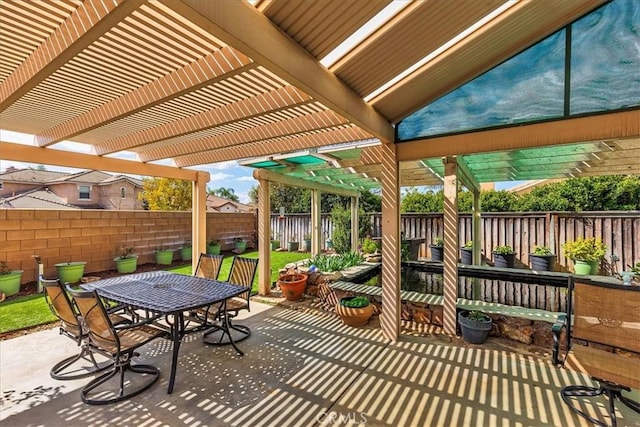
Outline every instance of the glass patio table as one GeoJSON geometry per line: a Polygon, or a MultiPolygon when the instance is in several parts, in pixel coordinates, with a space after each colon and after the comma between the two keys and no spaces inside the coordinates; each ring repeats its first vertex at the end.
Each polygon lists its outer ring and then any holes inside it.
{"type": "MultiPolygon", "coordinates": [[[[155,271],[110,278],[88,283],[81,285],[84,289],[96,291],[100,297],[138,309],[147,310],[162,316],[171,316],[173,321],[166,321],[170,326],[173,343],[173,349],[171,371],[167,394],[173,393],[179,349],[182,338],[186,333],[184,318],[184,312],[221,303],[221,322],[220,329],[229,336],[230,343],[239,354],[243,355],[242,351],[237,347],[229,330],[228,318],[226,314],[226,301],[247,291],[249,288],[205,278],[172,273],[164,271],[155,271]]],[[[189,330],[191,332],[198,328],[189,330]]]]}

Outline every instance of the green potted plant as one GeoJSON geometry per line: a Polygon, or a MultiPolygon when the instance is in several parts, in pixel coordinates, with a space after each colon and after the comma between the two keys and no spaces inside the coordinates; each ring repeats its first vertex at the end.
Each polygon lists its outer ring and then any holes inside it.
{"type": "Polygon", "coordinates": [[[161,246],[156,247],[155,251],[156,259],[156,263],[162,265],[171,265],[173,257],[173,250],[164,247],[164,245],[159,245],[161,246]]]}
{"type": "Polygon", "coordinates": [[[554,271],[555,260],[556,256],[549,247],[545,246],[536,246],[533,252],[529,254],[531,265],[532,270],[539,271],[554,271]]]}
{"type": "Polygon", "coordinates": [[[137,268],[137,264],[138,256],[134,252],[134,248],[123,244],[122,245],[118,244],[115,249],[115,256],[114,260],[118,273],[131,273],[135,272],[137,268]]]}
{"type": "Polygon", "coordinates": [[[270,242],[271,244],[271,250],[274,251],[280,248],[280,242],[276,234],[274,234],[274,235],[270,242]]]}
{"type": "Polygon", "coordinates": [[[514,268],[515,262],[515,252],[510,245],[503,245],[502,246],[498,246],[493,250],[494,262],[495,267],[502,268],[514,268]]]}
{"type": "Polygon", "coordinates": [[[436,237],[430,246],[431,254],[431,260],[433,261],[442,262],[444,255],[444,239],[440,237],[436,237]]]}
{"type": "Polygon", "coordinates": [[[299,249],[299,242],[297,241],[297,237],[296,235],[292,235],[287,244],[287,250],[290,252],[297,252],[299,249]]]}
{"type": "Polygon", "coordinates": [[[192,246],[190,242],[189,241],[185,241],[179,248],[182,260],[185,261],[191,261],[192,259],[192,246]]]}
{"type": "Polygon", "coordinates": [[[242,253],[246,251],[247,243],[248,242],[241,237],[236,237],[234,240],[234,248],[235,248],[234,252],[237,253],[242,253]]]}
{"type": "Polygon", "coordinates": [[[219,240],[215,239],[212,238],[207,244],[207,253],[210,254],[215,255],[219,255],[221,251],[221,244],[219,240]]]}
{"type": "Polygon", "coordinates": [[[336,311],[345,325],[352,326],[363,326],[367,324],[374,312],[374,307],[366,296],[351,296],[341,298],[339,302],[336,305],[336,311]]]}
{"type": "Polygon", "coordinates": [[[461,249],[461,263],[466,265],[470,265],[473,264],[473,240],[472,242],[471,240],[466,242],[464,246],[461,249]]]}
{"type": "Polygon", "coordinates": [[[603,259],[606,253],[607,247],[601,239],[592,238],[580,238],[570,242],[565,242],[562,247],[566,257],[573,260],[575,273],[579,275],[593,275],[597,274],[600,261],[603,259]]]}
{"type": "Polygon", "coordinates": [[[18,293],[20,289],[22,270],[12,270],[5,261],[0,261],[0,296],[10,296],[18,293]]]}
{"type": "Polygon", "coordinates": [[[280,288],[285,299],[289,301],[298,301],[302,296],[304,292],[306,285],[308,276],[306,274],[298,273],[292,273],[288,274],[284,274],[278,279],[277,283],[280,288]]]}
{"type": "Polygon", "coordinates": [[[485,314],[479,311],[461,311],[458,315],[458,320],[464,340],[473,344],[481,344],[485,342],[492,327],[492,319],[485,314]]]}
{"type": "Polygon", "coordinates": [[[310,233],[306,233],[304,237],[304,243],[305,247],[304,248],[306,252],[310,252],[311,250],[311,235],[310,233]]]}
{"type": "Polygon", "coordinates": [[[64,284],[68,283],[73,284],[79,282],[82,277],[84,273],[86,262],[67,262],[55,264],[59,280],[64,284]]]}

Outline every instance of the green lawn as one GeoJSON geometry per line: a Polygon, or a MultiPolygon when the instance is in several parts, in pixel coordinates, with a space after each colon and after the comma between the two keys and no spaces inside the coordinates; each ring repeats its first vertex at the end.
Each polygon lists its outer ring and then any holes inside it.
{"type": "MultiPolygon", "coordinates": [[[[51,313],[46,303],[42,294],[14,298],[0,303],[0,333],[16,330],[39,325],[51,322],[57,319],[51,313]]],[[[278,277],[278,270],[289,263],[309,258],[309,253],[285,252],[271,252],[271,256],[272,272],[270,282],[276,281],[278,277]]],[[[219,277],[225,281],[228,277],[233,256],[225,256],[219,277]]],[[[167,269],[173,272],[190,275],[191,273],[191,265],[167,269]]],[[[251,258],[257,258],[259,255],[257,251],[253,251],[241,255],[251,258]]],[[[253,284],[253,291],[257,292],[258,274],[253,284]]]]}

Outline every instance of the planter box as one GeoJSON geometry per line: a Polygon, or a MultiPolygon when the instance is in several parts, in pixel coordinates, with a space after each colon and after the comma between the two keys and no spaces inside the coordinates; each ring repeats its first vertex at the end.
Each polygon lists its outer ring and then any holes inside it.
{"type": "Polygon", "coordinates": [[[192,259],[192,247],[187,247],[189,248],[181,248],[180,251],[181,257],[183,261],[191,261],[192,259]]]}
{"type": "Polygon", "coordinates": [[[137,268],[137,257],[130,257],[126,258],[115,258],[114,260],[118,273],[126,274],[135,272],[137,268]]]}
{"type": "Polygon", "coordinates": [[[467,265],[472,265],[473,263],[473,249],[461,248],[461,263],[467,265]]]}
{"type": "Polygon", "coordinates": [[[437,261],[441,262],[443,261],[444,253],[444,246],[440,246],[430,245],[431,255],[431,260],[433,261],[437,261]]]}
{"type": "Polygon", "coordinates": [[[162,251],[156,251],[156,263],[162,265],[171,265],[173,257],[173,250],[164,250],[162,251]]]}
{"type": "Polygon", "coordinates": [[[495,267],[502,268],[514,268],[515,263],[515,259],[516,253],[508,254],[500,254],[493,252],[494,259],[494,263],[495,267]]]}
{"type": "Polygon", "coordinates": [[[21,270],[15,270],[8,274],[0,275],[0,293],[4,293],[6,297],[16,294],[20,291],[21,278],[23,271],[21,270]]]}
{"type": "Polygon", "coordinates": [[[221,251],[221,245],[219,244],[217,245],[207,245],[207,253],[210,254],[215,255],[219,255],[221,251]]]}

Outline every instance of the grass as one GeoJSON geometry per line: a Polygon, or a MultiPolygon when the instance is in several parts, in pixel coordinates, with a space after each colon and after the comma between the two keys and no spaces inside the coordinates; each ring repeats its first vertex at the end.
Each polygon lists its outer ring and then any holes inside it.
{"type": "Polygon", "coordinates": [[[53,316],[42,294],[34,294],[15,298],[4,302],[0,304],[0,333],[21,329],[28,327],[49,323],[57,319],[53,316]]]}
{"type": "MultiPolygon", "coordinates": [[[[4,302],[0,303],[0,333],[12,331],[49,323],[55,321],[56,319],[51,312],[42,294],[36,294],[20,297],[12,298],[4,302]]],[[[284,267],[286,264],[304,259],[309,258],[310,253],[286,252],[271,252],[272,274],[271,272],[270,282],[275,282],[278,278],[278,270],[284,267]]],[[[219,277],[224,280],[228,277],[233,257],[231,256],[225,256],[219,277]]],[[[170,268],[167,270],[177,273],[191,275],[191,265],[180,267],[170,268]]],[[[258,258],[259,254],[256,250],[242,255],[251,258],[258,258]]],[[[252,289],[257,293],[258,275],[256,274],[252,289]]]]}

